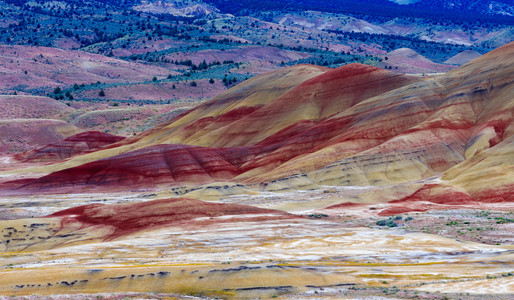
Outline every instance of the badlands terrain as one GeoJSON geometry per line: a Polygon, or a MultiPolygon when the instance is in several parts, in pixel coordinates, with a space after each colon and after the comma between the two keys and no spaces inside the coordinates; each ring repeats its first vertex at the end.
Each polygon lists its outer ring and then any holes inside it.
{"type": "MultiPolygon", "coordinates": [[[[272,298],[363,297],[508,299],[514,294],[513,245],[514,204],[513,143],[514,43],[509,43],[444,74],[427,77],[400,74],[372,66],[355,63],[333,68],[304,64],[284,68],[256,76],[139,134],[123,137],[101,132],[66,133],[66,138],[27,152],[1,157],[0,247],[1,253],[0,295],[75,295],[79,297],[169,297],[272,298]]],[[[26,114],[64,112],[63,108],[43,97],[37,99],[47,110],[22,111],[26,114]]]]}
{"type": "Polygon", "coordinates": [[[511,0],[399,1],[369,0],[365,3],[344,0],[322,1],[133,0],[119,1],[89,0],[46,1],[0,0],[0,298],[117,299],[266,298],[299,299],[512,299],[514,295],[514,7],[511,0]]]}

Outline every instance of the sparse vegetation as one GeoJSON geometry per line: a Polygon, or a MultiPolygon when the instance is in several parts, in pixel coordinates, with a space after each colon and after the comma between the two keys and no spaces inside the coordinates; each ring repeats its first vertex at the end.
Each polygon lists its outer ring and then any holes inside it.
{"type": "Polygon", "coordinates": [[[390,217],[386,220],[380,220],[375,222],[376,225],[381,226],[394,227],[398,227],[398,224],[393,221],[398,220],[402,220],[402,218],[401,216],[397,216],[395,217],[390,217]]]}
{"type": "Polygon", "coordinates": [[[321,214],[317,213],[319,214],[309,214],[308,217],[311,218],[319,219],[323,218],[327,218],[329,216],[325,214],[321,214]]]}

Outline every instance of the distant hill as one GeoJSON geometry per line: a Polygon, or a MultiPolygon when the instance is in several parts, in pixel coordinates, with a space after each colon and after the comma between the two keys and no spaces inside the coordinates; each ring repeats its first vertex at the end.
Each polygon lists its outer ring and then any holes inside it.
{"type": "Polygon", "coordinates": [[[493,1],[489,0],[421,0],[417,1],[410,1],[413,5],[411,6],[433,10],[443,10],[467,12],[473,12],[478,14],[487,15],[514,16],[514,3],[509,0],[497,0],[493,1]]]}
{"type": "Polygon", "coordinates": [[[346,0],[338,0],[321,2],[315,0],[295,1],[291,0],[271,1],[261,1],[257,2],[248,0],[233,1],[221,0],[204,0],[207,2],[213,4],[223,12],[244,14],[252,11],[273,10],[282,10],[286,7],[289,9],[316,10],[345,13],[392,17],[402,15],[423,18],[427,18],[465,22],[479,19],[489,22],[510,23],[514,23],[514,20],[509,18],[514,10],[514,6],[511,1],[507,0],[492,1],[488,0],[453,0],[449,1],[441,0],[430,1],[426,0],[415,1],[409,0],[399,0],[395,1],[385,0],[370,0],[365,3],[346,0]]]}
{"type": "Polygon", "coordinates": [[[70,113],[74,111],[74,109],[54,99],[47,97],[24,95],[0,95],[0,119],[12,119],[29,118],[38,119],[51,118],[64,113],[70,113]]]}
{"type": "Polygon", "coordinates": [[[456,55],[445,61],[446,64],[458,65],[462,65],[472,60],[481,56],[481,54],[475,51],[470,50],[466,50],[456,55]]]}
{"type": "Polygon", "coordinates": [[[157,14],[169,14],[174,16],[185,17],[201,17],[209,15],[217,11],[215,8],[206,5],[200,1],[197,1],[197,3],[186,4],[175,1],[150,1],[142,0],[141,3],[133,7],[134,10],[139,11],[157,14]]]}
{"type": "Polygon", "coordinates": [[[151,81],[154,76],[164,77],[174,72],[162,67],[150,66],[86,52],[65,50],[56,48],[42,47],[0,45],[0,68],[3,72],[2,79],[0,85],[0,91],[22,90],[45,89],[49,92],[58,87],[69,86],[75,84],[89,84],[98,82],[105,83],[117,83],[137,81],[151,81]]]}
{"type": "Polygon", "coordinates": [[[446,72],[452,69],[453,67],[446,65],[435,63],[411,49],[407,48],[401,48],[390,52],[386,54],[383,61],[379,65],[380,67],[392,70],[392,71],[400,73],[412,74],[431,73],[437,73],[446,72]]]}
{"type": "Polygon", "coordinates": [[[76,110],[52,98],[27,95],[0,95],[0,155],[8,153],[16,153],[34,149],[50,143],[56,142],[81,131],[79,128],[60,119],[64,115],[71,114],[76,110]]]}
{"type": "Polygon", "coordinates": [[[2,119],[0,122],[0,155],[10,154],[22,152],[42,147],[48,144],[60,141],[70,136],[82,132],[79,128],[64,121],[49,119],[2,119]]]}

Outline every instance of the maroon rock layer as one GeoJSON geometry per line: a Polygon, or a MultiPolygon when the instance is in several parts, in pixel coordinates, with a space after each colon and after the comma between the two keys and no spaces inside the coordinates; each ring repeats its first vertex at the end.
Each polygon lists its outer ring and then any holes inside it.
{"type": "Polygon", "coordinates": [[[19,154],[14,157],[18,160],[25,162],[57,162],[74,156],[91,152],[124,139],[124,137],[117,136],[106,133],[92,131],[88,131],[71,136],[61,141],[47,145],[41,148],[24,153],[19,154]]]}
{"type": "Polygon", "coordinates": [[[110,227],[110,233],[103,238],[109,240],[136,232],[170,226],[202,225],[215,224],[221,222],[244,222],[298,218],[299,217],[279,211],[259,208],[244,205],[213,203],[192,199],[164,199],[138,203],[115,205],[93,204],[76,207],[57,212],[47,217],[56,218],[62,218],[60,231],[65,231],[71,228],[86,228],[90,227],[99,232],[99,227],[110,227]],[[234,216],[231,218],[215,219],[221,216],[234,216]]]}

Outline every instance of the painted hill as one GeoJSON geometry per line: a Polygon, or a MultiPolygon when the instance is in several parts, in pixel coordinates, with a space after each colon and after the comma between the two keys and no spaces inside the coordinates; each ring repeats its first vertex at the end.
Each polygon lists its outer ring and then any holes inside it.
{"type": "MultiPolygon", "coordinates": [[[[111,145],[106,149],[83,155],[40,169],[53,174],[19,183],[19,191],[45,189],[77,190],[82,188],[117,189],[140,187],[191,186],[230,181],[269,190],[285,190],[323,185],[386,186],[423,180],[471,163],[477,155],[500,153],[508,156],[512,131],[512,103],[508,96],[512,94],[513,80],[509,62],[514,47],[512,43],[487,54],[460,68],[434,79],[422,80],[369,66],[354,64],[332,69],[301,65],[266,74],[245,82],[164,124],[142,134],[111,145]]],[[[443,175],[450,181],[435,186],[443,193],[461,193],[469,201],[499,201],[506,198],[486,199],[467,188],[481,185],[457,183],[457,176],[443,175]]],[[[508,176],[501,181],[507,196],[510,191],[507,184],[508,176]]],[[[503,157],[501,161],[508,162],[508,157],[503,157]]]]}
{"type": "Polygon", "coordinates": [[[466,50],[466,51],[461,52],[456,55],[445,61],[446,64],[461,65],[462,65],[472,60],[481,56],[481,54],[475,51],[470,50],[466,50]]]}
{"type": "Polygon", "coordinates": [[[178,118],[169,124],[159,127],[140,136],[126,141],[127,145],[92,154],[91,158],[127,150],[132,151],[113,158],[115,163],[109,160],[93,161],[88,164],[61,171],[38,180],[37,185],[45,185],[59,178],[59,185],[69,185],[80,181],[92,183],[97,181],[90,177],[90,171],[94,169],[102,185],[154,184],[174,181],[180,183],[205,183],[231,179],[235,176],[257,169],[261,171],[270,170],[299,155],[304,154],[330,143],[330,139],[345,131],[345,127],[330,131],[326,129],[334,126],[328,118],[367,99],[417,80],[369,66],[355,64],[332,70],[309,66],[300,66],[273,73],[247,82],[178,118]],[[141,170],[129,172],[134,161],[141,161],[141,170]],[[295,87],[290,85],[293,73],[297,79],[295,87]],[[370,82],[374,83],[375,89],[364,89],[370,82]],[[314,141],[310,135],[314,133],[319,135],[314,141]],[[177,155],[177,159],[169,159],[170,155],[177,155]],[[279,89],[281,81],[286,89],[279,89]],[[267,85],[273,85],[271,94],[267,85]],[[163,177],[167,172],[172,178],[163,177]],[[98,173],[101,168],[108,172],[98,173]],[[256,84],[265,81],[266,85],[256,84]],[[146,159],[140,160],[141,154],[146,159]],[[270,77],[276,80],[269,81],[270,77]]]}
{"type": "Polygon", "coordinates": [[[44,146],[44,147],[20,154],[15,155],[15,159],[26,162],[46,162],[59,161],[81,154],[97,150],[108,145],[124,139],[125,138],[105,133],[92,131],[89,131],[81,133],[68,137],[61,141],[44,146]]]}
{"type": "Polygon", "coordinates": [[[51,98],[45,97],[25,95],[0,95],[0,155],[5,154],[18,153],[39,148],[47,144],[56,142],[81,131],[80,129],[64,121],[62,117],[71,114],[76,110],[68,106],[51,98]]]}
{"type": "Polygon", "coordinates": [[[43,239],[24,240],[11,237],[13,241],[7,244],[0,243],[1,251],[38,250],[44,250],[80,244],[109,241],[151,230],[156,230],[173,226],[185,229],[200,226],[206,227],[213,224],[251,222],[259,222],[273,220],[300,219],[298,217],[284,212],[236,204],[229,204],[211,203],[193,199],[162,199],[139,203],[120,204],[116,205],[92,204],[59,211],[40,220],[40,224],[51,225],[44,230],[56,232],[53,236],[43,239]],[[80,228],[80,232],[75,231],[80,228]]]}

